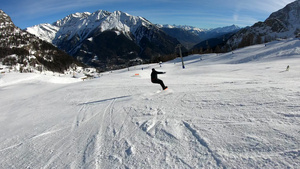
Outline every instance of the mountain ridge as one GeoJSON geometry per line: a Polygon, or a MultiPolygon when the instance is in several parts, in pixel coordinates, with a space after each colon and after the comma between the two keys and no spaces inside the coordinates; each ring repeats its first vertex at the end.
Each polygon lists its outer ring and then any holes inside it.
{"type": "Polygon", "coordinates": [[[2,64],[10,66],[11,68],[21,72],[30,72],[36,70],[43,71],[44,69],[49,70],[55,72],[63,72],[68,69],[69,69],[72,64],[77,64],[76,60],[51,44],[47,42],[43,41],[35,36],[15,26],[11,19],[4,11],[0,10],[0,56],[0,60],[2,64]]]}
{"type": "Polygon", "coordinates": [[[168,34],[178,39],[186,48],[191,49],[197,47],[200,43],[205,41],[209,39],[218,38],[224,35],[234,33],[241,29],[241,28],[235,25],[228,26],[216,28],[207,29],[199,28],[191,26],[183,25],[157,25],[168,34]]]}
{"type": "Polygon", "coordinates": [[[231,50],[237,48],[258,44],[265,43],[275,40],[279,38],[292,38],[296,36],[300,33],[300,21],[299,17],[300,13],[300,1],[297,0],[287,5],[283,8],[277,11],[272,13],[264,22],[256,22],[253,26],[242,29],[237,33],[233,37],[227,41],[227,48],[231,50]]]}

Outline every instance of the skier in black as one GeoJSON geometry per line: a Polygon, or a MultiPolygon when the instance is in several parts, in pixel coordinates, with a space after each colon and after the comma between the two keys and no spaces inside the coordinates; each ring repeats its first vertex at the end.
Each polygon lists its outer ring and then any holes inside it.
{"type": "Polygon", "coordinates": [[[156,71],[153,67],[151,75],[151,81],[152,83],[156,83],[160,84],[163,90],[167,89],[168,87],[164,85],[163,81],[159,79],[158,80],[157,74],[164,74],[167,72],[160,72],[156,71]]]}

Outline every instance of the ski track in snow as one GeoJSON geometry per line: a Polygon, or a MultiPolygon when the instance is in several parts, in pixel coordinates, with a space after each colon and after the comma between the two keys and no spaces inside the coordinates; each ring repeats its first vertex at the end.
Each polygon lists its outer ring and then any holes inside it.
{"type": "MultiPolygon", "coordinates": [[[[155,64],[138,66],[127,70],[119,70],[96,79],[79,83],[59,84],[44,82],[36,75],[32,77],[28,74],[22,75],[28,80],[7,81],[13,79],[14,74],[8,74],[0,77],[0,104],[1,108],[0,117],[0,168],[298,168],[300,164],[300,108],[299,104],[300,92],[300,59],[295,53],[289,54],[290,48],[298,44],[298,40],[286,40],[285,44],[281,42],[274,42],[267,46],[259,45],[237,50],[234,54],[208,55],[195,55],[185,58],[186,69],[181,69],[180,59],[164,63],[162,68],[155,64]],[[165,91],[160,91],[160,86],[149,82],[151,67],[164,70],[167,74],[159,76],[170,88],[165,91]],[[227,64],[257,59],[248,63],[238,64],[227,64]],[[290,71],[285,71],[286,65],[290,65],[290,71]],[[140,77],[132,77],[136,73],[140,73],[140,77]],[[273,51],[278,54],[272,58],[273,51]],[[283,58],[280,53],[290,57],[283,58]],[[141,67],[148,68],[142,71],[141,67]]],[[[17,78],[23,77],[19,74],[17,78]]]]}

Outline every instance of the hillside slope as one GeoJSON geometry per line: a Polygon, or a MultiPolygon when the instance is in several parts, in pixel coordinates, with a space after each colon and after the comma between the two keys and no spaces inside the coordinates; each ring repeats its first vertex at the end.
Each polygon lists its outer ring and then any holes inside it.
{"type": "Polygon", "coordinates": [[[287,5],[283,8],[277,11],[272,13],[264,22],[258,22],[252,26],[243,29],[236,33],[232,38],[227,41],[227,49],[234,49],[252,45],[266,43],[278,39],[285,38],[283,39],[290,38],[294,38],[300,34],[300,21],[299,17],[300,9],[300,0],[297,0],[287,5]]]}
{"type": "Polygon", "coordinates": [[[182,70],[180,59],[164,63],[160,66],[155,64],[137,66],[112,72],[103,73],[100,78],[88,81],[74,83],[71,78],[62,78],[67,83],[52,76],[47,77],[37,74],[0,74],[0,168],[298,168],[300,164],[300,112],[299,105],[300,87],[300,51],[298,38],[283,41],[273,42],[265,45],[256,45],[225,54],[194,55],[184,58],[186,68],[182,70]],[[150,75],[152,67],[168,73],[159,76],[170,89],[161,92],[159,85],[150,83],[150,75]],[[286,71],[287,64],[291,68],[286,71]]]}
{"type": "Polygon", "coordinates": [[[81,65],[76,60],[69,55],[64,52],[60,50],[56,47],[49,43],[41,40],[35,36],[15,26],[11,19],[4,11],[0,10],[0,62],[6,65],[11,67],[11,69],[17,69],[21,72],[30,72],[34,70],[38,70],[40,71],[45,70],[49,70],[55,72],[63,72],[72,66],[76,64],[81,65]]]}

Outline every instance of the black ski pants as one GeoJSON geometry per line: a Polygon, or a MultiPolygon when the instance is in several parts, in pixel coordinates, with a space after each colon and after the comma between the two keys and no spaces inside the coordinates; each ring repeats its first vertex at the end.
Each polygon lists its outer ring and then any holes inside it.
{"type": "Polygon", "coordinates": [[[152,79],[152,83],[155,83],[160,84],[163,90],[166,88],[162,80],[158,79],[152,79]]]}

